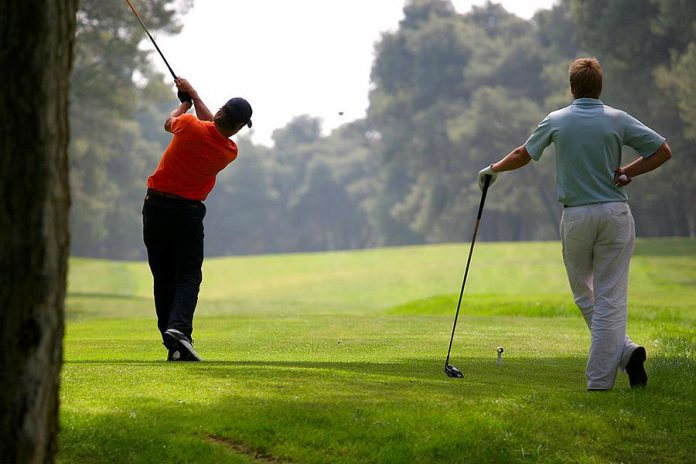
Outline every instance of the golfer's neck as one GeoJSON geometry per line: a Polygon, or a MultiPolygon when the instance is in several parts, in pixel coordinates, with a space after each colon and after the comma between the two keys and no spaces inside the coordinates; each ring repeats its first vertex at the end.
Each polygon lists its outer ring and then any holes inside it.
{"type": "Polygon", "coordinates": [[[215,127],[218,132],[224,137],[226,138],[230,138],[233,134],[234,135],[231,131],[228,131],[220,127],[217,123],[218,122],[214,122],[215,127]]]}

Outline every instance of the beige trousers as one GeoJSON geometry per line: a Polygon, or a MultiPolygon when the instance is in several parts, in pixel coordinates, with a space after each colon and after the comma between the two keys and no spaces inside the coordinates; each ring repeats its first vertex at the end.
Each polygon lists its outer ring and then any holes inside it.
{"type": "Polygon", "coordinates": [[[589,357],[586,368],[587,389],[611,389],[614,385],[618,369],[623,369],[637,346],[626,335],[628,271],[635,240],[635,230],[633,218],[628,204],[624,202],[608,203],[565,208],[562,215],[560,230],[563,248],[563,258],[575,302],[580,309],[591,333],[591,343],[589,357]]]}

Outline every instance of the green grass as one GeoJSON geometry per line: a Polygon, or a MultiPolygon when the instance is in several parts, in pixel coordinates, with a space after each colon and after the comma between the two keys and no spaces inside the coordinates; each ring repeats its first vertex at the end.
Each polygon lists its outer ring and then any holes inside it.
{"type": "Polygon", "coordinates": [[[557,243],[479,243],[475,251],[451,359],[464,373],[464,379],[448,379],[442,371],[468,245],[442,245],[334,253],[283,255],[207,260],[193,337],[204,364],[166,363],[155,324],[147,264],[71,259],[61,400],[60,462],[195,462],[396,463],[459,462],[666,463],[693,462],[696,437],[696,359],[696,240],[639,240],[632,263],[629,302],[629,335],[648,349],[649,388],[634,392],[622,373],[613,392],[596,395],[585,391],[584,369],[589,343],[588,332],[570,296],[557,243]],[[496,367],[496,346],[506,347],[502,367],[496,367]]]}

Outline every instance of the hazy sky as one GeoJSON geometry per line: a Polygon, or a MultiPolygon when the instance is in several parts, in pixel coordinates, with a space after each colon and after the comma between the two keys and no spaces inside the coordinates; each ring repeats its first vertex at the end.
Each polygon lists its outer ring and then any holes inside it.
{"type": "MultiPolygon", "coordinates": [[[[339,125],[364,116],[367,108],[371,66],[374,58],[374,45],[384,31],[396,31],[405,0],[195,0],[194,6],[183,19],[183,31],[175,36],[156,35],[157,42],[177,74],[190,80],[213,113],[230,97],[241,96],[249,100],[254,110],[252,139],[256,142],[270,145],[272,131],[285,125],[295,116],[306,114],[322,118],[325,132],[339,125]]],[[[536,10],[550,7],[555,0],[502,0],[495,2],[521,17],[530,18],[536,10]]],[[[474,5],[484,4],[486,0],[454,0],[458,12],[466,12],[474,5]]],[[[143,47],[152,48],[149,43],[143,43],[143,47]]]]}

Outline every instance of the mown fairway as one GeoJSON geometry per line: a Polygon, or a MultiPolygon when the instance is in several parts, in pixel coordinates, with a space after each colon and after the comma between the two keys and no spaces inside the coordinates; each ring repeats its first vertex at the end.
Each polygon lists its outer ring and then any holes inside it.
{"type": "Polygon", "coordinates": [[[193,340],[205,363],[168,363],[155,324],[150,275],[146,264],[75,259],[71,261],[65,345],[59,461],[67,463],[112,462],[313,462],[407,462],[569,462],[598,463],[695,462],[696,410],[695,402],[696,240],[640,240],[632,262],[629,310],[629,335],[648,350],[648,389],[631,391],[625,374],[620,374],[616,389],[607,394],[585,392],[584,369],[589,343],[588,331],[569,294],[558,243],[477,243],[451,359],[464,372],[464,379],[447,379],[442,370],[469,244],[382,249],[355,252],[214,259],[207,260],[193,340]],[[495,366],[497,346],[505,347],[502,367],[495,366]]]}

